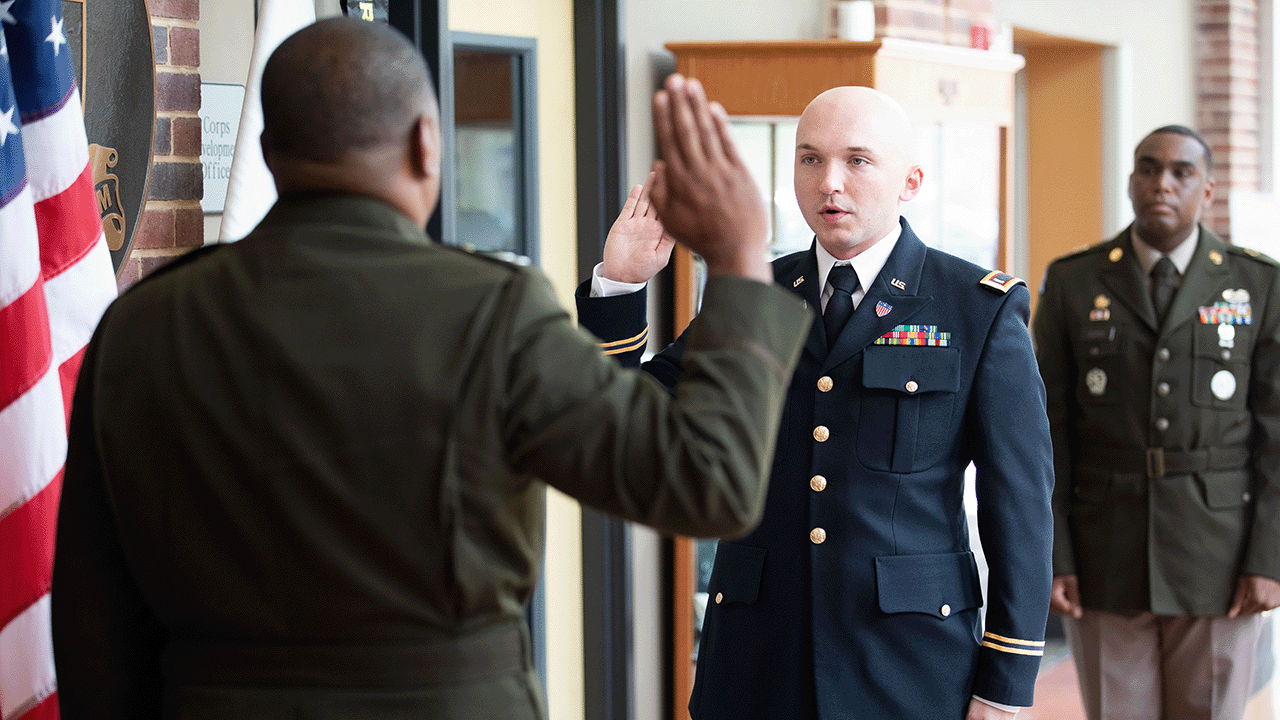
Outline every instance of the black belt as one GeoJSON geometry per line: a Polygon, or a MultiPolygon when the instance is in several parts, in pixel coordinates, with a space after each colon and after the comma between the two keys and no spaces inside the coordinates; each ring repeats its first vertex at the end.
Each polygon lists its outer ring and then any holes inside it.
{"type": "Polygon", "coordinates": [[[516,621],[458,638],[418,644],[318,645],[272,645],[215,641],[175,641],[166,649],[162,663],[168,681],[190,685],[287,686],[342,688],[402,688],[426,685],[472,682],[530,670],[525,631],[522,622],[516,621]]]}
{"type": "Polygon", "coordinates": [[[1157,480],[1167,476],[1208,471],[1241,469],[1247,465],[1251,456],[1247,447],[1227,446],[1185,450],[1169,450],[1162,448],[1147,448],[1144,455],[1136,455],[1133,450],[1110,452],[1090,453],[1082,465],[1127,473],[1144,473],[1148,479],[1157,480]]]}

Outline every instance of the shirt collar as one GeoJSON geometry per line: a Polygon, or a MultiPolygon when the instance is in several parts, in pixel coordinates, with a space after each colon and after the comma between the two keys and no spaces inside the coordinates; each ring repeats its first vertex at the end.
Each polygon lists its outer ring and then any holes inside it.
{"type": "MultiPolygon", "coordinates": [[[[1199,225],[1188,239],[1180,244],[1167,254],[1170,259],[1174,264],[1180,275],[1184,275],[1196,251],[1200,238],[1200,230],[1199,225]]],[[[1149,276],[1152,269],[1163,254],[1142,240],[1131,227],[1130,233],[1135,253],[1145,276],[1149,276]]]]}
{"type": "Polygon", "coordinates": [[[865,293],[884,267],[901,234],[901,224],[897,223],[888,234],[851,259],[838,261],[815,239],[815,244],[820,285],[825,291],[830,270],[835,264],[847,264],[853,267],[858,277],[861,288],[865,293]]]}

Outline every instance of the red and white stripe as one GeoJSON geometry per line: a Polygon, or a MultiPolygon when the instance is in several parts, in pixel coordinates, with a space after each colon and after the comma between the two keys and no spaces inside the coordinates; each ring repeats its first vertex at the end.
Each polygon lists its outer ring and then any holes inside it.
{"type": "Polygon", "coordinates": [[[49,620],[49,601],[58,500],[66,454],[70,404],[83,352],[105,308],[116,296],[114,274],[96,203],[78,94],[74,87],[67,101],[57,111],[22,126],[28,184],[14,200],[0,208],[0,368],[0,719],[57,720],[57,702],[49,620]]]}

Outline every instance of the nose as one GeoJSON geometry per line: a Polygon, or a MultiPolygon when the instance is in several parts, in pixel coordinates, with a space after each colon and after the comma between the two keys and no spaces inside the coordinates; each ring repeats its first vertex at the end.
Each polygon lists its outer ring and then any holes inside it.
{"type": "Polygon", "coordinates": [[[825,195],[829,195],[843,191],[843,183],[842,166],[838,163],[828,163],[823,174],[819,189],[825,195]]]}

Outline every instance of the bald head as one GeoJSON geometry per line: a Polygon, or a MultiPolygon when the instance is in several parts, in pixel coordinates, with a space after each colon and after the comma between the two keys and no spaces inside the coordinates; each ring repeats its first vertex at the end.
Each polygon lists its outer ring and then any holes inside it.
{"type": "Polygon", "coordinates": [[[278,157],[330,164],[353,152],[401,142],[424,111],[434,118],[438,115],[427,69],[421,56],[403,35],[386,25],[336,17],[307,26],[279,44],[264,68],[261,87],[264,127],[263,140],[278,157]]]}
{"type": "Polygon", "coordinates": [[[917,195],[923,175],[915,160],[915,141],[910,119],[900,105],[887,94],[868,87],[852,86],[832,88],[818,95],[803,111],[797,127],[795,191],[803,215],[823,247],[838,259],[853,257],[890,233],[899,221],[899,204],[917,195]]]}

